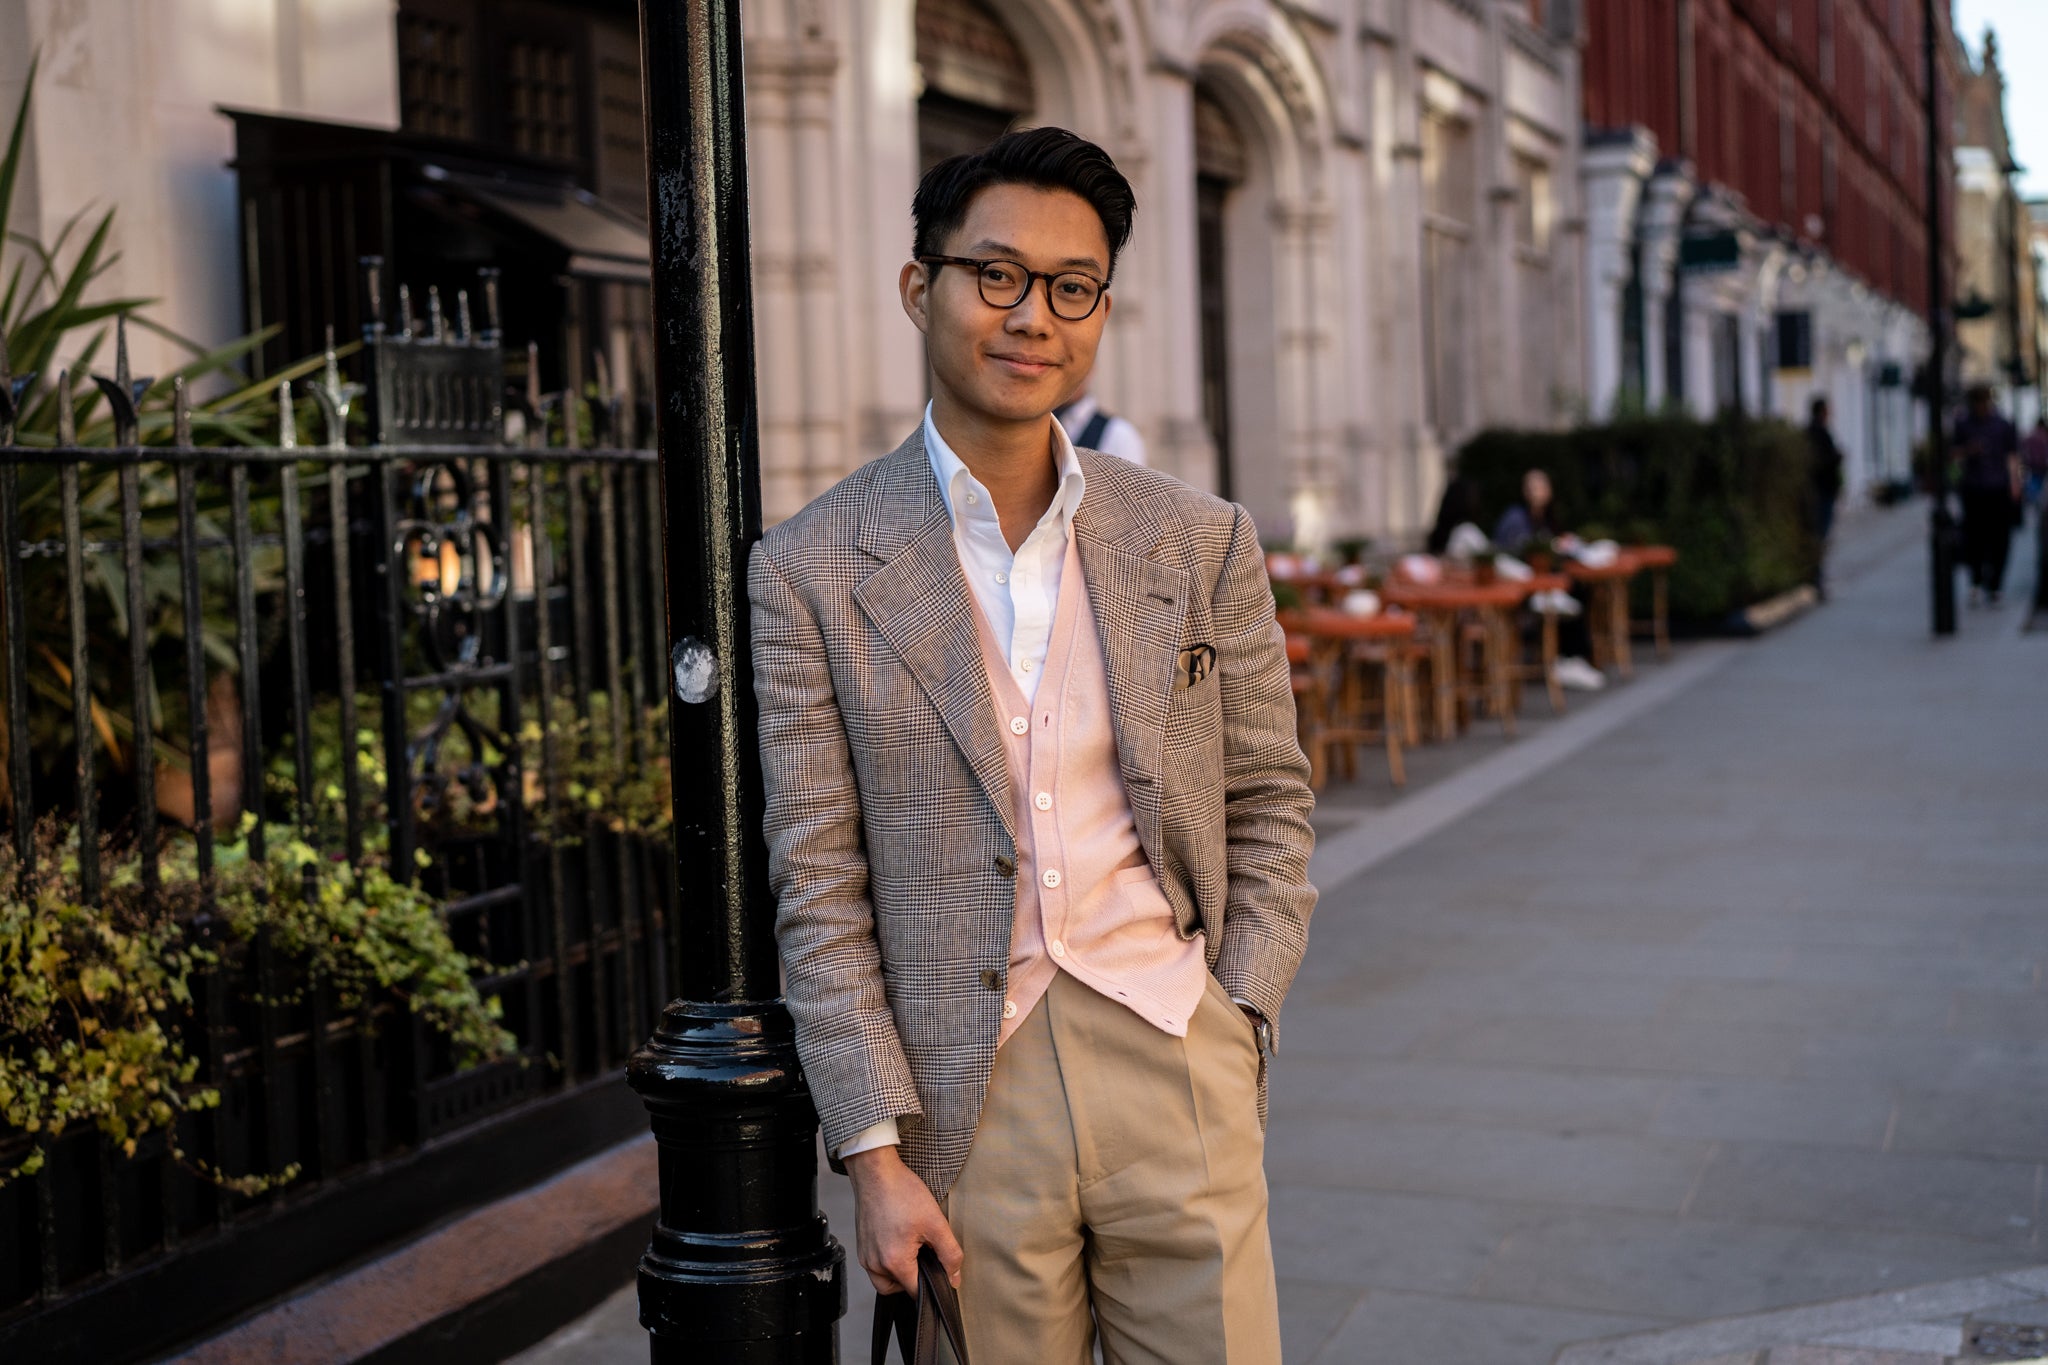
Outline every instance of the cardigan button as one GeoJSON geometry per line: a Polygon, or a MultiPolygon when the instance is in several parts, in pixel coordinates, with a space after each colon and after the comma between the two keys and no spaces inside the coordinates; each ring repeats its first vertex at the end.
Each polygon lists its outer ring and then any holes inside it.
{"type": "Polygon", "coordinates": [[[1007,878],[1015,877],[1016,872],[1016,862],[1007,855],[998,855],[994,861],[994,866],[1000,875],[1007,878]]]}

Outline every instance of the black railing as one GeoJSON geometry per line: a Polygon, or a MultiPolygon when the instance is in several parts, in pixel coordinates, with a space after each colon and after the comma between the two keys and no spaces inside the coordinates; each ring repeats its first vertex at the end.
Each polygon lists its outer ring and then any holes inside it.
{"type": "Polygon", "coordinates": [[[99,390],[112,409],[112,446],[77,445],[84,405],[60,375],[54,444],[13,444],[25,386],[0,368],[0,612],[4,610],[7,812],[19,865],[32,874],[37,820],[59,822],[86,903],[102,894],[104,846],[152,887],[175,852],[201,888],[189,933],[221,954],[197,982],[186,1041],[222,1102],[121,1154],[91,1130],[32,1136],[0,1128],[0,1173],[40,1141],[42,1169],[0,1186],[0,1358],[117,1360],[154,1352],[459,1205],[526,1182],[642,1126],[617,1071],[652,1030],[671,989],[664,925],[671,915],[658,475],[619,406],[504,385],[493,277],[482,281],[483,326],[472,328],[466,295],[447,319],[436,296],[418,324],[402,288],[388,328],[381,280],[366,263],[371,307],[359,364],[367,385],[345,384],[333,353],[306,406],[283,384],[273,447],[197,448],[182,386],[167,405],[121,361],[99,390]],[[469,1067],[401,1001],[386,994],[348,1007],[264,941],[228,943],[204,895],[226,854],[260,860],[269,840],[303,839],[331,862],[380,862],[431,890],[457,948],[489,966],[478,985],[501,1001],[515,1053],[469,1067]],[[220,1172],[303,1172],[267,1194],[231,1194],[174,1156],[170,1138],[220,1172]],[[298,444],[301,416],[326,430],[325,446],[298,444]],[[505,440],[507,405],[524,425],[519,444],[505,440]],[[511,1138],[525,1114],[533,1141],[511,1138]]]}

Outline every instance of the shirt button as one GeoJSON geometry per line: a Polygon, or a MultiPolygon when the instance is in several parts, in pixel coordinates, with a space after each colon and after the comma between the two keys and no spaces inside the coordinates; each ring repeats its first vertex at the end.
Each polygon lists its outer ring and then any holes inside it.
{"type": "Polygon", "coordinates": [[[1054,940],[1050,946],[1052,955],[1056,958],[1064,958],[1066,954],[1066,950],[1063,941],[1059,940],[1054,940]]]}
{"type": "Polygon", "coordinates": [[[1020,671],[1027,673],[1031,672],[1033,668],[1033,664],[1029,659],[1021,661],[1019,665],[1020,671]]]}
{"type": "Polygon", "coordinates": [[[1007,584],[1009,575],[1005,572],[997,572],[994,576],[994,580],[998,585],[1007,584]]]}
{"type": "Polygon", "coordinates": [[[978,504],[979,498],[977,494],[971,490],[966,493],[966,501],[971,505],[978,504]]]}
{"type": "Polygon", "coordinates": [[[1012,1000],[1005,1000],[1001,1016],[1005,1019],[1011,1019],[1017,1016],[1018,1011],[1016,1003],[1012,1000]]]}
{"type": "Polygon", "coordinates": [[[1061,885],[1062,877],[1058,869],[1047,869],[1043,874],[1042,880],[1047,888],[1057,888],[1061,885]]]}
{"type": "Polygon", "coordinates": [[[1028,733],[1030,727],[1027,717],[1013,717],[1009,724],[1013,733],[1020,736],[1028,733]]]}
{"type": "Polygon", "coordinates": [[[1049,792],[1040,792],[1035,796],[1034,801],[1036,808],[1041,811],[1047,811],[1051,809],[1052,799],[1049,792]]]}

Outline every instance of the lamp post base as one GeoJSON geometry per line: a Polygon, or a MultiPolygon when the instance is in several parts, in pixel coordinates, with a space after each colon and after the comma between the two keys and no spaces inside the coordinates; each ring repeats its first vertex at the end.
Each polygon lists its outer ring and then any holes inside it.
{"type": "Polygon", "coordinates": [[[1945,498],[1938,498],[1931,513],[1930,526],[1930,558],[1932,578],[1932,631],[1935,636],[1948,636],[1956,633],[1955,555],[1957,530],[1945,498]]]}
{"type": "Polygon", "coordinates": [[[779,1001],[726,1004],[672,1001],[658,1030],[632,1060],[628,1080],[648,1108],[659,1149],[660,1217],[639,1269],[640,1322],[651,1334],[652,1365],[836,1365],[836,1323],[845,1310],[844,1250],[828,1230],[817,1203],[816,1116],[796,1055],[792,1020],[779,1001]]]}

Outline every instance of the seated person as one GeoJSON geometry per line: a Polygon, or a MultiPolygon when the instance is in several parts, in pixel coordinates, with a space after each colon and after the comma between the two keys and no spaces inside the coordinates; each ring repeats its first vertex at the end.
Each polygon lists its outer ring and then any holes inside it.
{"type": "Polygon", "coordinates": [[[1493,544],[1501,552],[1519,556],[1531,541],[1555,540],[1561,533],[1556,520],[1551,482],[1545,470],[1533,468],[1525,472],[1522,482],[1522,498],[1506,510],[1497,521],[1493,536],[1493,544]]]}
{"type": "MultiPolygon", "coordinates": [[[[1543,469],[1530,469],[1523,475],[1521,500],[1507,509],[1496,523],[1493,541],[1498,551],[1520,556],[1532,542],[1569,541],[1557,520],[1549,477],[1543,469]]],[[[1574,596],[1569,613],[1560,612],[1558,648],[1560,655],[1556,667],[1557,680],[1564,686],[1580,690],[1598,690],[1605,685],[1605,677],[1587,661],[1591,643],[1582,605],[1574,596]]],[[[1557,610],[1556,605],[1540,609],[1557,610]]]]}

